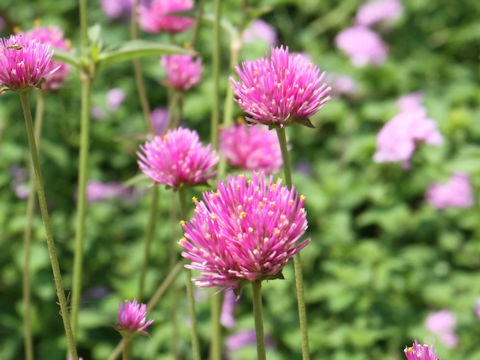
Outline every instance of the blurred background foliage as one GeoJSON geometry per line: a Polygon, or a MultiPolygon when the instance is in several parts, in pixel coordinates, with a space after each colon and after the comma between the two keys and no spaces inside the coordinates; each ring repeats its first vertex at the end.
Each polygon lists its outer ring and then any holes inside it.
{"type": "MultiPolygon", "coordinates": [[[[310,244],[303,254],[311,345],[314,360],[403,359],[403,348],[415,339],[434,342],[442,358],[453,360],[480,360],[478,340],[480,325],[473,308],[480,293],[480,210],[477,203],[469,209],[436,210],[424,200],[425,191],[432,182],[446,180],[455,170],[470,173],[476,198],[480,182],[480,103],[478,58],[480,39],[480,1],[403,0],[404,13],[392,26],[378,30],[390,49],[388,60],[379,67],[356,68],[334,45],[334,36],[352,23],[361,1],[265,0],[259,5],[272,8],[262,18],[276,28],[280,44],[288,45],[293,51],[305,52],[327,72],[352,76],[356,83],[355,95],[333,99],[312,119],[317,129],[289,128],[289,135],[295,167],[294,182],[307,199],[310,244]],[[428,115],[437,121],[446,143],[441,147],[423,147],[414,155],[411,170],[403,170],[399,164],[375,164],[372,159],[377,131],[398,111],[394,103],[400,95],[419,90],[423,91],[428,115]],[[442,309],[451,309],[457,317],[458,347],[449,350],[424,329],[427,314],[442,309]]],[[[135,297],[142,258],[150,189],[146,183],[137,185],[130,200],[116,198],[89,204],[85,243],[86,262],[78,344],[83,359],[106,359],[120,338],[114,329],[119,301],[135,297]]],[[[21,283],[23,258],[22,247],[26,200],[17,198],[14,191],[14,170],[27,164],[28,156],[24,126],[16,94],[4,94],[0,99],[0,245],[0,356],[2,360],[23,358],[21,283]]],[[[80,110],[78,76],[73,70],[64,88],[47,96],[42,149],[42,163],[55,236],[66,288],[70,288],[72,266],[80,110]]],[[[100,70],[94,85],[92,105],[104,108],[106,117],[91,124],[89,178],[102,181],[126,181],[139,173],[135,153],[140,142],[127,136],[147,131],[136,93],[131,62],[100,70]],[[105,109],[105,93],[115,86],[127,92],[127,99],[114,114],[105,109]]],[[[32,251],[34,343],[38,359],[65,360],[65,345],[40,216],[35,217],[34,240],[32,251]]],[[[268,359],[300,359],[300,348],[292,265],[284,270],[286,281],[271,281],[264,286],[265,329],[276,344],[268,359]]],[[[61,27],[78,52],[79,32],[76,0],[2,0],[0,14],[7,22],[4,37],[16,26],[30,30],[35,20],[61,27]]],[[[200,84],[186,94],[183,124],[199,131],[204,141],[208,142],[212,87],[211,71],[212,25],[203,23],[197,48],[202,55],[205,69],[200,84]]],[[[167,274],[171,195],[162,188],[156,235],[146,285],[150,295],[167,274]]],[[[169,301],[166,295],[149,317],[155,319],[150,338],[137,339],[133,351],[135,359],[169,359],[169,301]]],[[[108,20],[96,0],[88,3],[89,23],[100,23],[105,46],[129,39],[128,23],[108,20]]],[[[151,107],[166,106],[166,89],[158,83],[163,73],[156,57],[142,60],[151,107]]],[[[207,354],[210,330],[207,291],[198,291],[202,349],[207,354]]],[[[253,329],[250,289],[244,292],[235,311],[239,329],[253,329]]],[[[222,95],[228,85],[228,36],[222,35],[222,95]]],[[[238,25],[240,1],[223,1],[223,17],[238,25]]],[[[263,42],[245,45],[240,59],[252,59],[266,54],[263,42]]],[[[189,349],[186,311],[181,313],[181,351],[186,355],[189,349]]],[[[254,347],[238,350],[236,358],[255,359],[254,347]]],[[[142,37],[168,42],[168,36],[141,33],[142,37]]],[[[175,38],[180,45],[190,37],[190,33],[175,38]]],[[[206,11],[211,13],[211,4],[207,0],[206,11]]],[[[235,117],[242,113],[235,105],[235,117]]]]}

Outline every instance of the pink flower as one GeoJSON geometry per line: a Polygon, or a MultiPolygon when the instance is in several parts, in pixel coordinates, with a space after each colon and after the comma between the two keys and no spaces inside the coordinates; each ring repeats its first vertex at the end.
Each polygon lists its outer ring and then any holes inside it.
{"type": "Polygon", "coordinates": [[[35,41],[28,40],[24,35],[12,35],[9,39],[4,38],[0,39],[0,85],[0,93],[7,90],[16,91],[39,86],[40,80],[52,75],[52,70],[50,66],[53,53],[49,45],[35,41]]]}
{"type": "Polygon", "coordinates": [[[398,99],[396,103],[400,110],[401,111],[405,111],[413,109],[417,109],[422,107],[423,99],[424,99],[423,94],[422,92],[418,91],[411,93],[402,96],[398,99]]]}
{"type": "Polygon", "coordinates": [[[217,182],[218,191],[203,192],[203,202],[194,200],[196,207],[193,220],[182,223],[186,236],[178,242],[184,249],[182,256],[192,261],[186,268],[200,271],[200,277],[192,279],[198,287],[219,286],[224,289],[237,288],[247,281],[281,278],[281,271],[291,257],[302,249],[309,243],[310,239],[298,243],[307,228],[306,212],[303,207],[305,198],[287,187],[282,187],[280,178],[275,184],[272,177],[265,179],[264,174],[254,172],[251,180],[247,180],[243,174],[227,178],[226,182],[217,182]]]}
{"type": "Polygon", "coordinates": [[[215,156],[215,151],[211,149],[211,144],[205,147],[200,143],[198,134],[194,131],[180,127],[174,130],[169,130],[164,137],[157,136],[151,141],[147,141],[144,145],[140,147],[143,153],[137,152],[139,158],[138,163],[142,171],[155,182],[167,185],[175,189],[181,186],[191,186],[197,184],[203,183],[215,175],[216,172],[211,172],[214,166],[219,160],[218,156],[215,156]]]}
{"type": "Polygon", "coordinates": [[[427,201],[433,206],[438,209],[442,209],[451,207],[458,208],[467,208],[473,206],[474,198],[472,188],[470,182],[469,175],[461,172],[457,172],[445,183],[436,183],[430,186],[426,195],[427,201]]]}
{"type": "Polygon", "coordinates": [[[236,326],[236,320],[233,313],[235,308],[236,302],[236,296],[234,291],[230,290],[225,292],[223,301],[221,314],[220,319],[221,324],[226,328],[231,329],[236,326]]]}
{"type": "Polygon", "coordinates": [[[269,24],[263,20],[259,19],[254,19],[250,24],[244,31],[242,35],[242,40],[246,43],[250,43],[255,41],[260,40],[266,43],[270,47],[276,46],[277,40],[277,35],[275,29],[269,24]]]}
{"type": "Polygon", "coordinates": [[[355,80],[351,77],[347,75],[333,74],[327,74],[325,80],[330,84],[332,89],[331,94],[336,97],[344,95],[351,95],[355,93],[357,86],[355,80]]]}
{"type": "MultiPolygon", "coordinates": [[[[37,41],[43,44],[47,44],[51,47],[66,51],[70,50],[70,43],[66,39],[65,41],[63,31],[56,27],[51,26],[47,27],[38,26],[24,34],[27,41],[37,41]]],[[[46,71],[51,73],[45,76],[45,81],[42,85],[43,89],[51,91],[61,88],[71,69],[70,65],[58,61],[52,60],[46,71]]]]}
{"type": "Polygon", "coordinates": [[[408,167],[409,161],[415,150],[417,143],[424,142],[430,145],[441,145],[443,142],[443,138],[438,129],[435,121],[426,117],[426,110],[422,107],[418,108],[413,108],[407,111],[403,111],[396,115],[393,119],[386,123],[377,135],[377,150],[374,155],[374,161],[379,162],[401,162],[408,167]]]}
{"type": "Polygon", "coordinates": [[[397,0],[378,0],[376,1],[370,1],[362,5],[358,10],[356,17],[356,24],[364,26],[371,26],[383,21],[387,21],[396,19],[402,14],[403,8],[401,2],[397,0]]]}
{"type": "Polygon", "coordinates": [[[164,108],[156,108],[151,112],[150,116],[150,120],[153,128],[156,135],[163,135],[164,132],[168,125],[168,118],[169,114],[168,109],[164,108]]]}
{"type": "Polygon", "coordinates": [[[100,120],[104,119],[106,115],[105,112],[102,107],[98,106],[92,106],[90,109],[90,115],[96,120],[100,120]]]}
{"type": "Polygon", "coordinates": [[[300,54],[289,54],[288,48],[272,48],[270,58],[261,58],[254,61],[245,61],[241,68],[237,66],[236,71],[240,78],[241,82],[237,82],[231,76],[230,81],[236,97],[236,101],[245,112],[251,116],[250,121],[256,123],[283,127],[295,122],[309,125],[308,118],[315,114],[330,98],[328,94],[330,89],[323,81],[325,73],[320,74],[320,69],[300,54]]]}
{"type": "Polygon", "coordinates": [[[174,16],[167,15],[172,12],[184,11],[193,9],[194,5],[193,0],[153,0],[150,6],[139,6],[139,24],[142,29],[150,33],[157,33],[165,31],[167,32],[174,33],[182,32],[188,29],[194,22],[194,20],[186,17],[174,16]]]}
{"type": "MultiPolygon", "coordinates": [[[[235,351],[248,346],[255,346],[256,342],[256,334],[255,330],[241,330],[231,335],[226,338],[226,347],[229,352],[235,351]]],[[[275,346],[273,340],[265,333],[265,345],[271,348],[275,346]]]]}
{"type": "Polygon", "coordinates": [[[161,63],[165,70],[168,80],[168,84],[181,91],[185,91],[196,85],[200,80],[203,69],[201,60],[199,57],[195,62],[193,57],[188,55],[165,55],[161,57],[161,63]]]}
{"type": "Polygon", "coordinates": [[[101,0],[101,7],[104,13],[110,18],[115,20],[120,19],[126,17],[130,14],[132,10],[133,0],[101,0]]]}
{"type": "Polygon", "coordinates": [[[480,320],[480,297],[478,297],[475,306],[475,310],[478,320],[480,320]]]}
{"type": "Polygon", "coordinates": [[[269,174],[277,173],[282,168],[282,156],[279,142],[276,133],[265,127],[255,126],[249,126],[245,124],[237,124],[230,128],[225,128],[220,131],[220,149],[230,165],[243,169],[253,171],[263,171],[269,174]]]}
{"type": "Polygon", "coordinates": [[[406,347],[404,351],[406,356],[407,360],[440,360],[437,355],[437,352],[433,348],[433,344],[429,347],[426,345],[419,345],[416,339],[411,347],[406,347]]]}
{"type": "Polygon", "coordinates": [[[456,319],[455,315],[449,310],[442,310],[429,314],[425,322],[425,325],[428,330],[437,336],[440,341],[448,348],[452,348],[456,346],[458,342],[458,338],[455,333],[456,319]]]}
{"type": "Polygon", "coordinates": [[[120,106],[124,101],[126,97],[125,93],[122,89],[118,88],[113,88],[107,92],[106,99],[107,103],[107,107],[110,111],[114,112],[118,110],[120,106]]]}
{"type": "Polygon", "coordinates": [[[114,327],[124,336],[131,336],[139,332],[145,335],[150,335],[144,330],[153,323],[153,320],[146,320],[146,304],[138,304],[136,299],[134,299],[133,302],[127,300],[123,303],[119,303],[119,317],[117,325],[114,327]]]}
{"type": "Polygon", "coordinates": [[[92,202],[96,202],[111,198],[118,197],[128,198],[131,194],[131,190],[125,187],[120,183],[116,182],[103,183],[99,181],[91,180],[87,182],[86,192],[86,196],[88,201],[92,202]]]}
{"type": "Polygon", "coordinates": [[[374,65],[380,65],[387,59],[388,47],[376,33],[366,27],[360,26],[357,25],[343,30],[336,36],[335,41],[336,46],[348,56],[353,64],[358,67],[364,66],[370,63],[374,65]]]}

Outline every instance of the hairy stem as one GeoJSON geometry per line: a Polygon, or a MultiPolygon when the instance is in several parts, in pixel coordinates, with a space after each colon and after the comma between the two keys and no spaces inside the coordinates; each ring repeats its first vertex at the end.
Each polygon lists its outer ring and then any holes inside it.
{"type": "Polygon", "coordinates": [[[255,325],[256,334],[257,352],[257,360],[266,360],[266,354],[264,333],[263,322],[262,308],[261,287],[261,280],[257,280],[252,282],[253,296],[253,302],[255,325]]]}
{"type": "Polygon", "coordinates": [[[42,177],[40,169],[39,159],[32,121],[27,92],[23,91],[19,93],[25,120],[29,147],[31,154],[32,165],[34,169],[37,193],[41,213],[45,229],[48,249],[54,280],[56,290],[60,305],[61,314],[68,344],[68,351],[74,360],[78,360],[74,336],[71,327],[61,274],[55,247],[53,235],[51,228],[42,177]]]}

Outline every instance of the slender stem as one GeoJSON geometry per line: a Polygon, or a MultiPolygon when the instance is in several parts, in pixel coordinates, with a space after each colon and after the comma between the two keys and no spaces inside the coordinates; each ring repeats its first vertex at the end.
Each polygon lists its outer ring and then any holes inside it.
{"type": "Polygon", "coordinates": [[[156,225],[156,221],[158,205],[158,188],[157,184],[154,184],[152,189],[150,209],[149,210],[149,216],[146,235],[144,253],[144,258],[142,266],[140,275],[139,288],[139,299],[143,298],[146,273],[148,268],[150,254],[151,242],[155,232],[156,225]]]}
{"type": "MultiPolygon", "coordinates": [[[[200,360],[200,351],[197,327],[198,329],[195,307],[195,302],[193,292],[193,285],[191,279],[191,269],[185,269],[186,279],[186,285],[188,305],[189,313],[191,324],[191,338],[192,348],[193,360],[200,360]]],[[[182,220],[187,219],[188,214],[187,212],[186,193],[186,189],[182,186],[178,191],[179,195],[181,214],[182,220]]]]}
{"type": "MultiPolygon", "coordinates": [[[[296,289],[299,319],[302,343],[302,360],[310,360],[310,355],[308,337],[308,331],[306,309],[304,298],[303,275],[300,253],[294,254],[294,266],[296,289]]],[[[291,166],[290,162],[285,131],[285,128],[277,128],[277,133],[280,144],[282,154],[285,180],[287,187],[291,188],[292,184],[291,173],[291,166]]]]}
{"type": "MultiPolygon", "coordinates": [[[[177,316],[178,310],[178,304],[179,290],[177,285],[173,282],[170,293],[170,307],[171,305],[170,314],[171,328],[170,332],[171,336],[171,351],[172,359],[178,359],[178,320],[177,316]]],[[[178,217],[177,212],[178,206],[178,202],[174,192],[171,192],[170,221],[170,232],[171,230],[169,248],[169,268],[172,269],[177,261],[178,256],[177,251],[177,242],[178,238],[177,234],[178,226],[178,217]]]]}
{"type": "MultiPolygon", "coordinates": [[[[183,262],[181,261],[176,264],[162,283],[156,291],[147,305],[147,312],[151,310],[158,302],[161,298],[170,285],[171,285],[178,275],[183,267],[183,262]]],[[[122,339],[107,360],[116,360],[122,351],[124,340],[122,339]]]]}
{"type": "MultiPolygon", "coordinates": [[[[136,58],[133,61],[134,74],[138,92],[138,94],[143,114],[147,124],[150,134],[154,134],[153,125],[150,118],[150,108],[145,88],[144,80],[142,74],[141,63],[140,59],[136,58]]],[[[139,0],[134,0],[132,8],[130,29],[131,33],[131,39],[134,40],[138,38],[137,10],[139,2],[139,0]]]]}
{"type": "Polygon", "coordinates": [[[222,293],[215,294],[214,291],[211,295],[210,300],[211,319],[212,325],[212,335],[210,353],[210,360],[221,360],[222,342],[222,336],[220,320],[221,313],[222,297],[222,293]]]}
{"type": "Polygon", "coordinates": [[[201,24],[201,22],[204,10],[204,6],[205,0],[199,0],[197,6],[196,5],[197,11],[195,22],[195,25],[190,43],[190,47],[194,49],[196,45],[197,42],[201,24]]]}
{"type": "MultiPolygon", "coordinates": [[[[29,194],[27,203],[26,222],[24,237],[24,258],[23,281],[24,322],[24,335],[25,357],[26,360],[33,360],[33,344],[31,326],[31,297],[30,274],[30,259],[32,232],[32,228],[35,206],[35,176],[33,166],[30,166],[29,175],[29,194]]],[[[45,91],[40,91],[38,95],[34,127],[34,135],[37,146],[37,151],[39,151],[45,100],[45,91]]]]}
{"type": "Polygon", "coordinates": [[[40,209],[45,228],[48,250],[51,263],[56,290],[60,305],[62,319],[67,339],[68,347],[68,351],[74,360],[78,360],[74,336],[71,329],[70,321],[58,260],[56,253],[52,230],[51,229],[43,182],[41,173],[37,148],[34,133],[27,92],[19,92],[26,125],[29,146],[31,154],[31,159],[35,174],[36,186],[40,209]]]}
{"type": "Polygon", "coordinates": [[[128,360],[129,358],[128,351],[129,353],[129,341],[124,338],[123,345],[122,360],[128,360]]]}
{"type": "Polygon", "coordinates": [[[214,148],[218,148],[218,130],[220,114],[220,86],[219,82],[220,72],[220,12],[221,8],[220,6],[221,0],[214,0],[214,28],[213,26],[214,34],[214,43],[212,63],[213,71],[213,83],[214,87],[213,92],[213,104],[211,122],[211,142],[214,148]]]}
{"type": "Polygon", "coordinates": [[[75,335],[78,327],[78,318],[82,283],[83,265],[83,246],[86,210],[86,191],[89,151],[90,104],[91,96],[91,80],[89,76],[85,74],[81,74],[81,116],[79,168],[78,179],[76,226],[76,230],[74,246],[74,259],[73,272],[72,295],[72,329],[75,335]]]}
{"type": "Polygon", "coordinates": [[[257,280],[252,282],[253,294],[253,302],[255,325],[256,334],[257,350],[257,360],[266,360],[266,353],[264,333],[263,324],[262,305],[261,290],[261,280],[257,280]]]}
{"type": "Polygon", "coordinates": [[[81,32],[81,36],[82,46],[86,47],[88,44],[88,35],[87,14],[87,0],[79,0],[79,13],[81,32]]]}
{"type": "Polygon", "coordinates": [[[183,115],[184,96],[183,92],[180,92],[178,96],[178,101],[177,114],[176,119],[174,123],[174,128],[178,127],[181,123],[183,115]]]}

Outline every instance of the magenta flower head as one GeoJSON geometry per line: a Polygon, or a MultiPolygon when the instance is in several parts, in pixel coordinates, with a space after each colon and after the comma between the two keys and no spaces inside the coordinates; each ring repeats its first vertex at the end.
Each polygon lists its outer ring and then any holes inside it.
{"type": "Polygon", "coordinates": [[[194,131],[180,127],[174,130],[169,130],[163,137],[157,136],[151,141],[147,141],[141,148],[142,152],[137,152],[139,158],[138,163],[141,170],[149,177],[156,182],[177,189],[182,186],[192,186],[198,184],[204,183],[216,174],[216,172],[211,172],[214,166],[218,163],[219,159],[214,150],[211,150],[211,144],[205,147],[200,143],[198,134],[194,131]]]}
{"type": "Polygon", "coordinates": [[[474,197],[469,175],[461,172],[457,172],[445,183],[435,183],[430,186],[427,192],[426,197],[428,202],[437,209],[454,208],[468,208],[474,205],[474,197]]]}
{"type": "MultiPolygon", "coordinates": [[[[57,48],[66,51],[70,50],[70,42],[64,39],[63,31],[56,27],[51,26],[47,27],[38,26],[24,34],[27,41],[37,41],[43,44],[46,44],[53,48],[57,48]]],[[[45,77],[45,81],[42,85],[42,88],[50,91],[57,90],[62,86],[70,72],[71,68],[68,64],[58,61],[52,60],[46,71],[51,73],[45,77]]]]}
{"type": "Polygon", "coordinates": [[[172,86],[178,90],[185,91],[196,85],[200,80],[203,69],[201,59],[194,60],[193,56],[185,55],[163,55],[160,60],[168,79],[166,85],[172,86]]]}
{"type": "Polygon", "coordinates": [[[230,128],[225,128],[220,131],[220,149],[230,165],[246,170],[255,171],[263,171],[268,174],[272,174],[276,173],[281,169],[283,161],[279,142],[276,133],[265,127],[255,126],[249,126],[245,124],[237,124],[230,128]]]}
{"type": "Polygon", "coordinates": [[[8,90],[13,91],[17,91],[40,86],[41,80],[51,75],[52,71],[50,65],[53,54],[50,46],[36,41],[27,40],[25,36],[21,35],[11,35],[8,39],[4,38],[0,39],[0,93],[8,90]]]}
{"type": "Polygon", "coordinates": [[[433,344],[429,347],[426,345],[419,345],[416,339],[411,347],[406,347],[404,351],[406,356],[407,360],[439,360],[441,359],[437,356],[437,352],[433,348],[433,344]]]}
{"type": "Polygon", "coordinates": [[[261,58],[254,61],[245,61],[241,68],[237,66],[236,71],[242,81],[238,82],[231,77],[230,81],[236,98],[235,100],[246,113],[250,115],[249,121],[270,126],[284,127],[296,122],[312,127],[308,118],[315,114],[330,98],[328,94],[330,89],[323,81],[325,73],[320,73],[319,68],[309,61],[301,54],[290,54],[288,48],[281,47],[272,49],[270,58],[261,58]]]}
{"type": "Polygon", "coordinates": [[[227,178],[226,182],[217,182],[218,191],[202,193],[204,201],[194,201],[196,206],[193,219],[182,223],[186,235],[178,242],[183,248],[182,256],[192,261],[186,268],[200,271],[200,277],[192,279],[197,286],[204,287],[218,286],[224,289],[230,288],[235,289],[241,287],[243,282],[278,278],[282,278],[281,271],[291,257],[302,249],[309,243],[310,239],[298,243],[307,228],[306,212],[303,207],[305,198],[292,189],[281,186],[281,179],[274,182],[272,177],[265,179],[264,174],[254,172],[251,180],[247,180],[243,174],[227,178]]]}
{"type": "Polygon", "coordinates": [[[153,0],[149,7],[145,6],[140,6],[139,11],[139,23],[141,28],[147,32],[155,34],[155,33],[164,32],[176,33],[185,31],[194,23],[193,19],[186,17],[174,15],[169,15],[169,13],[183,11],[192,10],[194,6],[193,0],[153,0]]]}
{"type": "Polygon", "coordinates": [[[146,304],[138,304],[136,299],[134,299],[133,302],[127,300],[123,303],[119,303],[119,319],[115,329],[121,333],[125,337],[130,337],[136,335],[137,333],[141,333],[148,336],[149,334],[144,330],[153,323],[153,320],[146,320],[146,304]]]}

